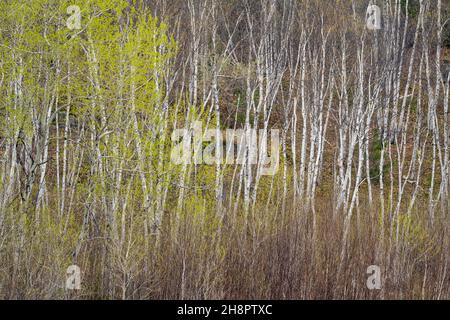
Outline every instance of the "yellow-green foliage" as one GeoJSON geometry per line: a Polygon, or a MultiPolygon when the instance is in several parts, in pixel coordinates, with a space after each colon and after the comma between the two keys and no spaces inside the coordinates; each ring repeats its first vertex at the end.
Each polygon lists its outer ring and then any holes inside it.
{"type": "MultiPolygon", "coordinates": [[[[436,252],[431,252],[430,250],[433,246],[433,242],[431,236],[428,231],[420,217],[415,215],[400,214],[397,222],[399,226],[401,231],[400,231],[403,236],[403,242],[411,248],[418,251],[421,254],[427,253],[430,254],[436,254],[436,252]]],[[[395,224],[395,228],[398,226],[395,224]]]]}

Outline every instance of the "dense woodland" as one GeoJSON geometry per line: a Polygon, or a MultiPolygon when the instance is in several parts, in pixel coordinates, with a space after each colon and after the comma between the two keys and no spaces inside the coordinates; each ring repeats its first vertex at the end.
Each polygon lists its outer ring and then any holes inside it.
{"type": "Polygon", "coordinates": [[[449,299],[450,133],[450,0],[439,0],[43,0],[1,0],[0,13],[0,299],[428,299],[449,299]],[[261,175],[262,163],[254,164],[246,154],[243,164],[176,164],[171,161],[172,131],[190,127],[200,120],[204,127],[220,130],[255,128],[269,134],[273,128],[280,131],[279,168],[275,175],[261,175]],[[381,30],[369,30],[366,25],[366,10],[369,4],[378,4],[382,13],[381,30]],[[66,269],[72,264],[81,267],[81,290],[66,289],[66,269]],[[368,266],[380,266],[382,290],[369,290],[366,285],[368,266]],[[81,28],[67,28],[71,4],[81,8],[81,28]]]}

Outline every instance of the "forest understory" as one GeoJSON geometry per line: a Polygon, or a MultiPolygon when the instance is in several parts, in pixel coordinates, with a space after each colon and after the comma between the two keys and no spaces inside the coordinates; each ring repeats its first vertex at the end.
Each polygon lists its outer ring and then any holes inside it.
{"type": "Polygon", "coordinates": [[[311,0],[1,0],[0,17],[0,299],[450,299],[450,199],[450,110],[450,0],[323,1],[311,0]],[[378,5],[380,26],[369,29],[367,7],[378,5]],[[73,265],[81,272],[77,289],[67,285],[73,265]],[[370,267],[379,267],[379,287],[369,287],[370,267]],[[222,134],[229,130],[242,133],[239,137],[222,134]],[[235,161],[227,162],[230,148],[235,161]],[[179,151],[189,151],[178,161],[179,151]]]}

